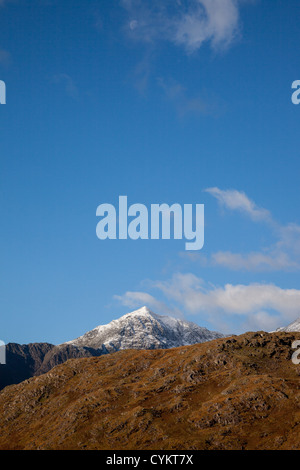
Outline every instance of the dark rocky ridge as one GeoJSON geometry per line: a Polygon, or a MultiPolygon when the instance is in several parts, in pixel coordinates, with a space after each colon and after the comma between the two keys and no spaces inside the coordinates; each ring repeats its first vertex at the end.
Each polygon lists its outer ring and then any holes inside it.
{"type": "Polygon", "coordinates": [[[14,343],[9,343],[6,347],[6,365],[0,365],[0,389],[1,389],[8,385],[19,383],[35,375],[41,366],[46,354],[51,351],[54,347],[52,344],[44,343],[35,343],[26,345],[22,345],[14,343]]]}
{"type": "Polygon", "coordinates": [[[98,357],[106,353],[104,349],[95,349],[87,347],[77,347],[70,344],[64,344],[66,345],[55,346],[50,350],[47,353],[44,357],[43,362],[34,375],[38,376],[49,371],[54,367],[63,363],[70,359],[78,358],[91,357],[98,357]]]}
{"type": "Polygon", "coordinates": [[[77,347],[70,345],[65,345],[61,347],[46,343],[34,343],[26,345],[22,345],[14,343],[9,343],[6,347],[6,365],[0,365],[0,390],[9,385],[17,384],[32,377],[40,375],[47,372],[56,366],[63,363],[72,358],[93,357],[97,357],[103,354],[103,349],[96,350],[91,348],[77,347]]]}

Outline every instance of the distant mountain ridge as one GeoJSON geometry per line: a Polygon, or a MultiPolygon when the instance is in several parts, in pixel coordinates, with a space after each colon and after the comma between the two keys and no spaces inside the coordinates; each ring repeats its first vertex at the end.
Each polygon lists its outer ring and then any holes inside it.
{"type": "Polygon", "coordinates": [[[71,345],[67,345],[63,347],[59,347],[48,343],[34,343],[26,345],[22,345],[15,343],[10,343],[6,345],[6,365],[0,365],[0,390],[9,385],[19,383],[34,376],[38,376],[48,371],[54,367],[65,362],[70,359],[86,357],[93,357],[102,355],[100,350],[94,350],[90,348],[75,347],[71,345]]]}
{"type": "Polygon", "coordinates": [[[41,366],[47,353],[51,351],[54,345],[46,343],[37,343],[25,345],[22,345],[14,343],[10,343],[6,345],[6,365],[0,365],[0,390],[6,386],[12,384],[17,384],[35,375],[41,366]]]}
{"type": "Polygon", "coordinates": [[[212,332],[193,323],[166,316],[158,315],[152,312],[146,307],[141,308],[107,324],[99,326],[76,339],[56,346],[48,343],[37,343],[26,345],[22,345],[11,343],[6,346],[7,365],[0,365],[0,390],[8,385],[17,384],[31,377],[46,373],[54,367],[63,363],[70,359],[89,357],[96,357],[125,349],[165,349],[204,342],[224,337],[221,333],[212,332]]]}

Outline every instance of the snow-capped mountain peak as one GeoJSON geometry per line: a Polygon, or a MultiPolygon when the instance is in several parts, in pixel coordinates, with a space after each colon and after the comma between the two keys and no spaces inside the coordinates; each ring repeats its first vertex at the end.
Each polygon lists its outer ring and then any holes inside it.
{"type": "Polygon", "coordinates": [[[123,349],[163,349],[204,342],[223,337],[220,333],[210,331],[197,325],[194,323],[168,316],[158,315],[145,306],[137,310],[130,312],[106,325],[101,325],[88,332],[82,336],[65,344],[69,344],[79,347],[87,347],[95,349],[102,349],[104,353],[117,351],[123,349]]]}
{"type": "Polygon", "coordinates": [[[124,317],[128,316],[141,315],[153,315],[153,312],[146,306],[144,306],[139,309],[128,313],[124,315],[124,317]]]}

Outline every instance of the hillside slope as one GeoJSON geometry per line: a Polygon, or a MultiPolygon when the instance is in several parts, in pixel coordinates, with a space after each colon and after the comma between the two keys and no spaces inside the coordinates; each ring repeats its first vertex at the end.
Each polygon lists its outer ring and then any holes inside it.
{"type": "Polygon", "coordinates": [[[166,350],[126,350],[95,358],[72,359],[44,375],[27,380],[21,384],[8,387],[0,393],[0,449],[105,449],[116,450],[153,449],[157,450],[210,449],[300,449],[300,367],[293,364],[291,360],[293,340],[300,339],[300,333],[270,333],[259,332],[166,350]]]}

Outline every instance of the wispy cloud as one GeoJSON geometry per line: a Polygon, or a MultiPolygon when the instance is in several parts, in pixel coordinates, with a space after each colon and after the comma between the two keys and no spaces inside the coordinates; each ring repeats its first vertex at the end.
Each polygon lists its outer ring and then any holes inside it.
{"type": "MultiPolygon", "coordinates": [[[[221,287],[206,283],[201,278],[189,273],[177,273],[170,279],[166,281],[157,281],[152,283],[152,289],[157,289],[168,301],[176,304],[178,309],[189,314],[198,315],[217,327],[221,325],[228,324],[237,317],[242,320],[243,327],[247,328],[251,325],[252,329],[257,330],[261,329],[270,330],[288,323],[292,321],[300,315],[300,290],[294,289],[283,289],[273,284],[255,283],[247,285],[239,284],[227,284],[221,287]]],[[[129,299],[141,300],[140,305],[149,298],[146,292],[133,293],[128,292],[121,296],[116,297],[125,305],[129,299]]],[[[154,307],[157,301],[161,308],[164,304],[151,295],[150,300],[154,307]]]]}
{"type": "Polygon", "coordinates": [[[222,99],[205,90],[190,93],[185,86],[175,80],[155,77],[155,70],[153,58],[157,50],[164,50],[160,47],[162,43],[170,44],[189,55],[199,51],[205,43],[215,52],[225,51],[240,35],[240,5],[252,0],[119,0],[121,4],[127,13],[127,19],[124,23],[123,28],[127,37],[131,39],[138,46],[143,45],[142,50],[145,56],[137,65],[133,73],[133,80],[136,87],[142,94],[146,94],[150,81],[154,79],[163,91],[165,97],[174,107],[179,118],[189,115],[210,115],[216,116],[224,111],[224,103],[222,99]]]}
{"type": "Polygon", "coordinates": [[[161,89],[162,89],[167,100],[173,104],[179,117],[183,117],[189,114],[198,115],[217,115],[222,111],[223,105],[220,100],[218,100],[213,96],[206,93],[199,94],[196,96],[189,96],[187,89],[175,80],[171,80],[167,81],[160,77],[157,82],[161,89]]]}
{"type": "Polygon", "coordinates": [[[300,266],[299,262],[292,258],[285,252],[277,250],[273,250],[269,255],[262,252],[252,252],[247,254],[233,253],[229,251],[225,252],[220,251],[212,255],[212,264],[238,271],[242,270],[249,271],[278,271],[282,270],[287,271],[294,270],[298,270],[300,266]]]}
{"type": "MultiPolygon", "coordinates": [[[[224,331],[225,325],[236,324],[234,318],[239,318],[240,328],[257,330],[261,329],[271,331],[278,327],[289,323],[300,316],[300,290],[294,289],[283,289],[273,284],[268,283],[234,284],[229,283],[222,287],[207,283],[200,278],[190,273],[177,273],[170,280],[148,283],[149,290],[156,289],[168,302],[159,300],[151,294],[144,292],[128,292],[122,296],[118,296],[118,300],[125,304],[128,300],[136,302],[136,306],[149,302],[152,307],[167,311],[166,305],[171,303],[173,309],[191,314],[198,315],[224,331]]],[[[207,188],[206,192],[214,196],[225,209],[243,214],[256,224],[263,223],[265,229],[270,230],[270,236],[274,242],[258,251],[242,254],[229,251],[221,251],[214,253],[210,256],[196,255],[187,255],[189,259],[201,262],[202,267],[209,266],[220,266],[235,270],[259,271],[292,270],[300,270],[300,226],[296,224],[281,225],[275,221],[272,215],[267,209],[260,207],[243,192],[235,190],[223,190],[216,188],[207,188]]],[[[227,332],[231,332],[229,326],[227,332]]]]}
{"type": "MultiPolygon", "coordinates": [[[[276,271],[281,270],[288,271],[300,269],[300,226],[296,224],[290,224],[283,226],[275,221],[271,213],[267,209],[259,207],[243,192],[235,190],[223,190],[216,187],[204,190],[217,199],[221,206],[231,211],[237,211],[245,215],[255,222],[264,222],[270,232],[270,239],[274,240],[269,246],[264,247],[257,251],[248,253],[234,253],[230,251],[220,251],[212,254],[208,263],[211,265],[216,265],[228,268],[234,270],[259,271],[276,271]]],[[[191,260],[197,261],[197,253],[191,260]]]]}
{"type": "Polygon", "coordinates": [[[299,314],[300,304],[300,290],[286,289],[282,289],[272,284],[262,284],[256,283],[248,285],[237,285],[227,284],[223,287],[217,287],[213,285],[207,285],[203,280],[192,274],[185,274],[177,273],[171,280],[164,282],[157,282],[153,285],[159,289],[169,298],[175,299],[181,304],[191,313],[224,311],[226,314],[245,315],[267,309],[271,309],[286,316],[289,319],[294,318],[299,314]]]}
{"type": "Polygon", "coordinates": [[[229,190],[222,190],[216,187],[208,188],[204,191],[214,196],[218,200],[221,205],[230,210],[235,211],[235,210],[244,213],[249,216],[252,220],[257,221],[262,221],[262,220],[270,222],[272,219],[271,215],[269,211],[263,208],[258,207],[244,192],[238,191],[233,189],[229,190]]]}
{"type": "Polygon", "coordinates": [[[123,305],[131,309],[138,308],[145,305],[151,309],[153,309],[155,313],[169,315],[175,317],[182,317],[182,314],[179,308],[171,308],[164,302],[158,300],[150,294],[145,292],[137,292],[139,291],[133,292],[129,291],[120,296],[115,294],[114,298],[119,301],[123,305]]]}
{"type": "Polygon", "coordinates": [[[184,46],[187,50],[192,52],[200,48],[205,41],[210,41],[214,48],[224,48],[231,44],[238,32],[239,24],[239,14],[236,1],[232,0],[199,0],[193,3],[188,10],[174,25],[173,31],[174,37],[176,43],[184,46]]]}
{"type": "Polygon", "coordinates": [[[276,246],[278,250],[285,250],[287,249],[291,251],[294,257],[300,257],[300,226],[295,223],[290,223],[289,225],[283,226],[278,227],[279,239],[276,246]]]}
{"type": "Polygon", "coordinates": [[[79,90],[72,77],[65,73],[61,73],[54,76],[52,82],[56,84],[59,84],[63,86],[67,95],[73,98],[77,98],[79,95],[79,90]]]}
{"type": "Polygon", "coordinates": [[[152,63],[153,57],[153,52],[149,49],[144,56],[137,64],[135,67],[132,75],[135,87],[141,95],[145,95],[147,91],[151,77],[153,67],[152,63]]]}
{"type": "Polygon", "coordinates": [[[229,46],[239,34],[240,27],[239,10],[239,0],[167,0],[163,2],[156,0],[121,0],[121,4],[125,7],[129,14],[127,29],[129,34],[134,38],[140,41],[151,43],[161,40],[166,40],[176,45],[181,46],[189,53],[196,51],[206,42],[210,44],[214,49],[223,49],[229,46]]]}

